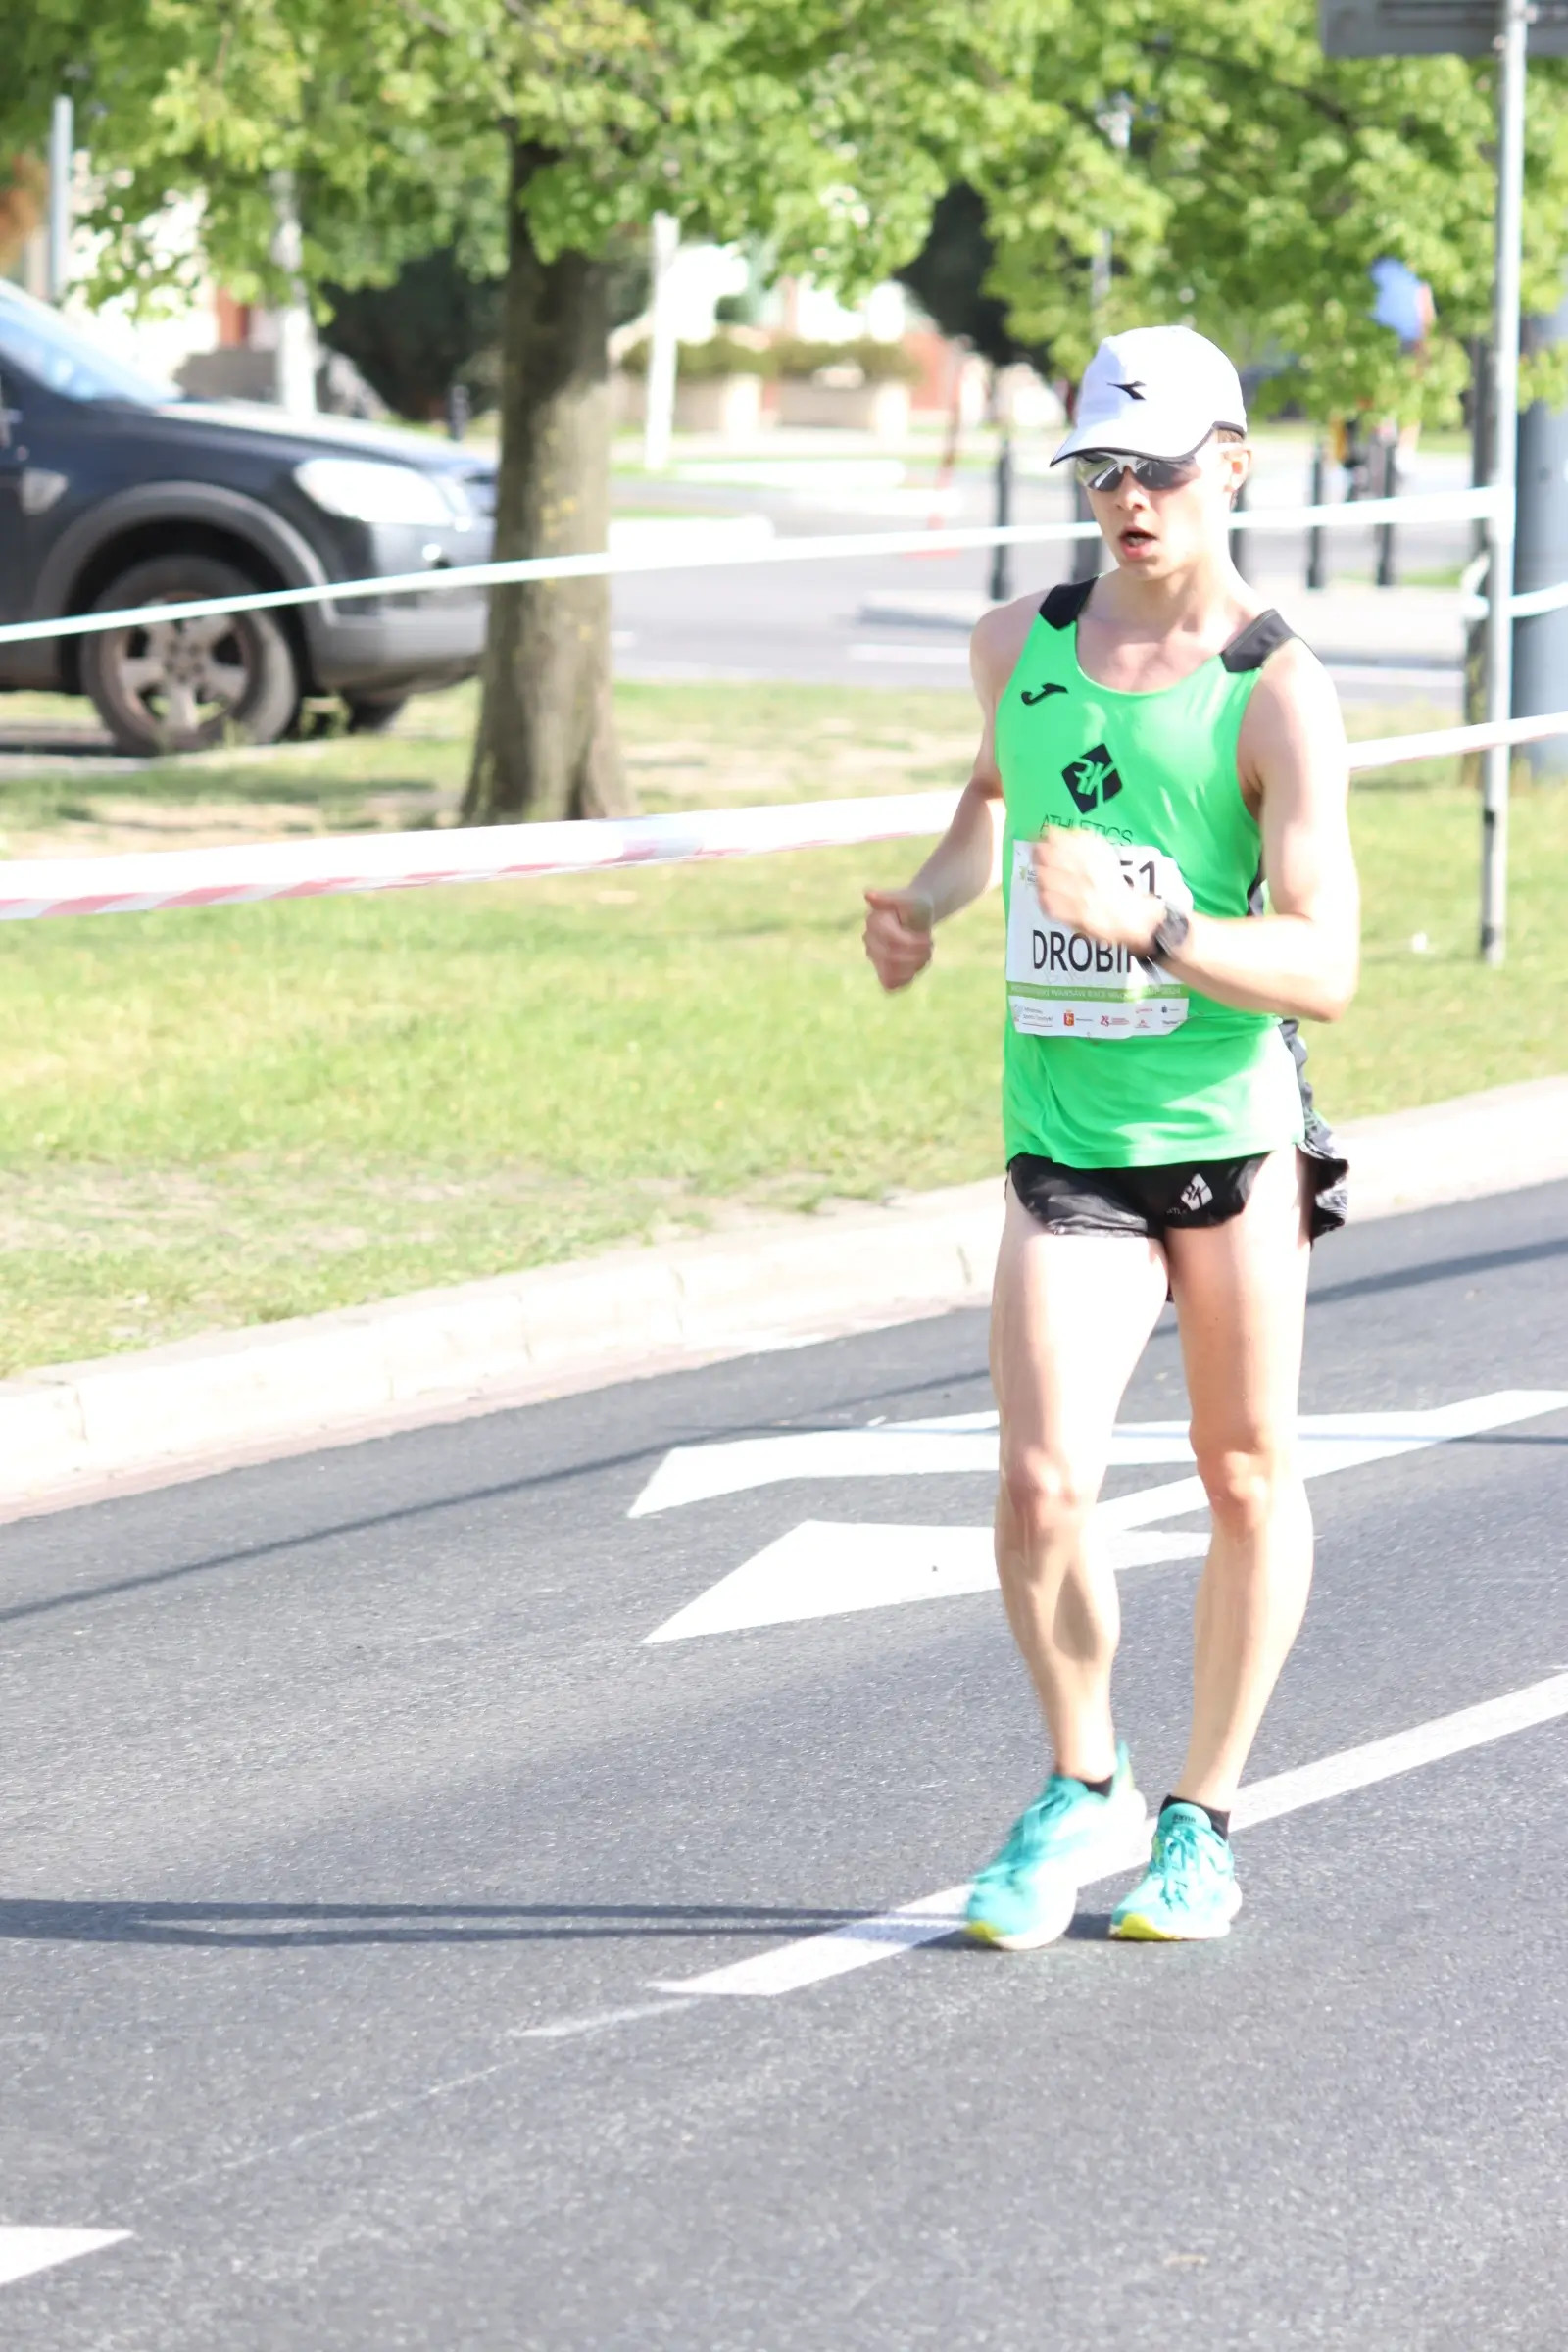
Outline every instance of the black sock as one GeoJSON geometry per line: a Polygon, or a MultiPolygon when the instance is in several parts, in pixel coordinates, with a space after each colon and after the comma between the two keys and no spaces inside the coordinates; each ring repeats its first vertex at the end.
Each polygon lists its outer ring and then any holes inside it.
{"type": "Polygon", "coordinates": [[[1205,1814],[1217,1834],[1228,1842],[1228,1835],[1231,1816],[1230,1811],[1211,1808],[1194,1800],[1168,1794],[1160,1809],[1161,1815],[1173,1805],[1180,1803],[1191,1805],[1205,1814]]]}
{"type": "Polygon", "coordinates": [[[1102,1798],[1107,1798],[1111,1793],[1114,1784],[1115,1777],[1114,1773],[1100,1781],[1086,1779],[1082,1776],[1060,1776],[1078,1780],[1079,1784],[1091,1792],[1102,1798]]]}

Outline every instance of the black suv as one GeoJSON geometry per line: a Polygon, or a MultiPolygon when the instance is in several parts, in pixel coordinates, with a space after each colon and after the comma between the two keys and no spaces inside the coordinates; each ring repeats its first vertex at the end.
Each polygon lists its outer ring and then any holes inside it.
{"type": "MultiPolygon", "coordinates": [[[[127,368],[48,306],[0,281],[0,623],[485,562],[493,539],[494,466],[455,446],[333,417],[297,417],[258,405],[193,400],[127,368]]],[[[341,696],[356,727],[384,727],[411,693],[466,678],[477,668],[485,628],[485,598],[457,590],[124,628],[76,637],[0,644],[0,692],[35,689],[88,694],[119,746],[137,753],[198,748],[235,737],[270,743],[292,727],[305,696],[341,696]]]]}

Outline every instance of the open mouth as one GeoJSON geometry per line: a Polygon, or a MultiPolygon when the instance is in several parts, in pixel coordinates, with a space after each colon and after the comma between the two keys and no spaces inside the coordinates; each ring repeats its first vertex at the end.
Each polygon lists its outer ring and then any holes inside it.
{"type": "Polygon", "coordinates": [[[1153,534],[1137,526],[1130,526],[1120,534],[1119,543],[1123,550],[1131,554],[1139,554],[1152,548],[1156,544],[1153,534]]]}

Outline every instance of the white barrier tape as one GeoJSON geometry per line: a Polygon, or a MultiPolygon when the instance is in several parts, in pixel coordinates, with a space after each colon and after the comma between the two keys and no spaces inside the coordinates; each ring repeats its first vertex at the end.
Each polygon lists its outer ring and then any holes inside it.
{"type": "Polygon", "coordinates": [[[1485,723],[1377,740],[1350,745],[1349,768],[1352,775],[1438,757],[1452,756],[1494,745],[1515,746],[1568,734],[1568,710],[1553,713],[1516,718],[1502,724],[1485,723]]]}
{"type": "MultiPolygon", "coordinates": [[[[1099,537],[1098,524],[1079,522],[773,538],[759,545],[715,548],[710,539],[685,550],[668,546],[482,564],[266,591],[228,598],[190,600],[0,625],[0,644],[28,642],[234,612],[334,604],[365,597],[471,591],[519,582],[906,554],[944,554],[1011,546],[1058,544],[1099,537]]],[[[1304,527],[1347,528],[1387,521],[1437,522],[1485,518],[1497,503],[1493,488],[1483,488],[1299,508],[1248,510],[1233,517],[1233,528],[1254,531],[1296,531],[1304,527]]]]}
{"type": "MultiPolygon", "coordinates": [[[[1540,616],[1561,609],[1568,604],[1568,581],[1551,586],[1517,594],[1509,600],[1509,612],[1516,619],[1540,616]]],[[[1487,607],[1484,599],[1477,599],[1472,617],[1485,617],[1487,607]]]]}
{"type": "MultiPolygon", "coordinates": [[[[650,817],[310,839],[220,848],[45,860],[0,861],[0,921],[93,915],[513,879],[930,837],[946,829],[960,795],[952,789],[927,794],[679,813],[650,817]]],[[[1518,743],[1568,734],[1568,710],[1546,716],[1373,741],[1351,747],[1351,772],[1362,772],[1500,742],[1518,743]]]]}

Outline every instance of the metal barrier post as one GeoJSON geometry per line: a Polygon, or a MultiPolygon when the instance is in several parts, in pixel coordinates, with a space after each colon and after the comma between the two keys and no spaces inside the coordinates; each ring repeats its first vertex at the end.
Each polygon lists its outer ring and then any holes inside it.
{"type": "MultiPolygon", "coordinates": [[[[1324,534],[1320,525],[1312,524],[1307,535],[1307,561],[1305,584],[1309,590],[1320,590],[1325,586],[1324,534]]],[[[1324,445],[1320,437],[1314,444],[1311,466],[1309,503],[1314,509],[1326,503],[1326,469],[1324,445]]]]}
{"type": "MultiPolygon", "coordinates": [[[[1013,449],[1010,428],[1004,422],[998,447],[995,475],[995,525],[999,530],[1008,528],[1011,522],[1013,471],[1013,449]]],[[[1008,600],[1012,594],[1010,547],[1003,541],[994,548],[990,576],[989,591],[993,603],[1000,604],[1008,600]]]]}
{"type": "MultiPolygon", "coordinates": [[[[1232,563],[1239,574],[1245,579],[1250,577],[1247,550],[1248,533],[1233,528],[1229,535],[1229,550],[1232,563]]],[[[1249,507],[1249,482],[1244,478],[1233,503],[1233,513],[1245,513],[1249,507]]]]}
{"type": "MultiPolygon", "coordinates": [[[[1510,717],[1513,568],[1515,530],[1525,89],[1530,0],[1499,0],[1498,187],[1496,217],[1496,302],[1494,351],[1494,510],[1490,519],[1487,636],[1487,720],[1500,728],[1510,717]]],[[[1484,961],[1500,966],[1505,955],[1510,751],[1500,742],[1488,750],[1484,762],[1480,949],[1484,961]]]]}
{"type": "MultiPolygon", "coordinates": [[[[1382,589],[1397,585],[1396,556],[1396,526],[1391,520],[1378,526],[1377,546],[1376,584],[1382,589]]],[[[1398,495],[1397,468],[1397,439],[1391,434],[1383,438],[1380,494],[1383,498],[1393,498],[1398,495]]]]}
{"type": "Polygon", "coordinates": [[[63,301],[70,282],[74,151],[74,101],[64,93],[54,98],[51,116],[49,150],[48,240],[49,299],[57,306],[63,301]]]}

